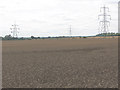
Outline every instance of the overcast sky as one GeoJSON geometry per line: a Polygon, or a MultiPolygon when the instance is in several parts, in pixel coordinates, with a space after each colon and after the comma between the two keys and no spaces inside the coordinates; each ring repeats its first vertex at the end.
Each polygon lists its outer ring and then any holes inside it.
{"type": "Polygon", "coordinates": [[[11,31],[10,29],[12,24],[14,24],[16,20],[16,22],[19,26],[20,30],[18,35],[21,37],[26,36],[24,37],[35,36],[58,36],[69,35],[69,28],[71,24],[72,26],[72,35],[82,35],[80,36],[94,35],[98,33],[99,23],[98,19],[98,15],[101,14],[100,11],[100,7],[104,7],[104,3],[108,8],[109,6],[110,12],[107,14],[110,14],[112,18],[111,22],[110,31],[111,32],[118,32],[118,1],[120,0],[0,0],[0,35],[4,36],[11,33],[11,31]]]}

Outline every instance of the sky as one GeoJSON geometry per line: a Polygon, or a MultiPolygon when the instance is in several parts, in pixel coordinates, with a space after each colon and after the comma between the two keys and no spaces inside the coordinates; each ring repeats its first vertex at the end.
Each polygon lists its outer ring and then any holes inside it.
{"type": "Polygon", "coordinates": [[[87,36],[94,35],[98,34],[99,30],[99,24],[98,15],[101,14],[100,9],[100,7],[103,7],[104,5],[110,9],[110,10],[111,11],[106,14],[110,14],[112,19],[110,22],[111,22],[109,29],[110,32],[118,32],[118,1],[120,0],[0,0],[0,36],[4,36],[10,34],[11,34],[11,32],[10,28],[12,28],[12,24],[16,23],[20,29],[18,34],[19,37],[23,37],[38,36],[42,37],[47,36],[68,36],[69,34],[70,24],[72,28],[72,32],[71,32],[73,36],[87,36]]]}

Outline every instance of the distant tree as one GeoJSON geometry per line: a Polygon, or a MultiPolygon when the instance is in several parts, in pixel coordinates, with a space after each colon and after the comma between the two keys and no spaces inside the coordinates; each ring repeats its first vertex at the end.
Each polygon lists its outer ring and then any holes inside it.
{"type": "Polygon", "coordinates": [[[102,33],[95,36],[120,36],[120,33],[116,33],[110,32],[112,33],[102,33]]]}
{"type": "Polygon", "coordinates": [[[84,37],[82,38],[86,38],[88,37],[84,37]]]}
{"type": "Polygon", "coordinates": [[[19,38],[19,40],[26,40],[24,39],[26,38],[23,37],[19,38]]]}
{"type": "Polygon", "coordinates": [[[6,40],[10,40],[14,38],[9,34],[10,35],[7,35],[3,38],[6,40]]]}
{"type": "Polygon", "coordinates": [[[51,38],[49,35],[48,38],[51,38]]]}
{"type": "Polygon", "coordinates": [[[37,38],[40,39],[40,37],[37,38]]]}
{"type": "Polygon", "coordinates": [[[35,39],[35,37],[33,36],[31,36],[31,39],[35,39]]]}
{"type": "Polygon", "coordinates": [[[1,37],[0,35],[0,40],[3,39],[2,35],[1,37]]]}

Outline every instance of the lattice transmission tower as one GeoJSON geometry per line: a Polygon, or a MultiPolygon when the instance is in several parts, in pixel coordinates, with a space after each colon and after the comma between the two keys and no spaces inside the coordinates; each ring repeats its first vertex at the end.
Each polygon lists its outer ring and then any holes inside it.
{"type": "Polygon", "coordinates": [[[19,26],[17,25],[16,23],[11,26],[13,27],[9,29],[13,30],[11,31],[12,35],[12,37],[17,38],[18,37],[18,33],[20,32],[17,31],[21,29],[17,27],[19,26]]]}
{"type": "Polygon", "coordinates": [[[69,32],[71,38],[72,32],[72,28],[70,24],[70,29],[69,32]]]}
{"type": "Polygon", "coordinates": [[[99,30],[100,35],[102,33],[108,33],[109,31],[110,22],[111,18],[111,15],[107,14],[109,12],[109,8],[104,5],[104,7],[101,7],[100,12],[101,12],[103,13],[99,15],[98,18],[100,20],[99,25],[100,26],[99,28],[100,32],[99,30]]]}

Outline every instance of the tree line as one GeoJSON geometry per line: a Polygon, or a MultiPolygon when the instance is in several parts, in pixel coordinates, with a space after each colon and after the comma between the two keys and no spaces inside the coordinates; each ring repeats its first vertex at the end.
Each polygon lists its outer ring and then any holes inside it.
{"type": "Polygon", "coordinates": [[[95,36],[120,36],[120,33],[100,33],[102,34],[98,34],[95,36]]]}

